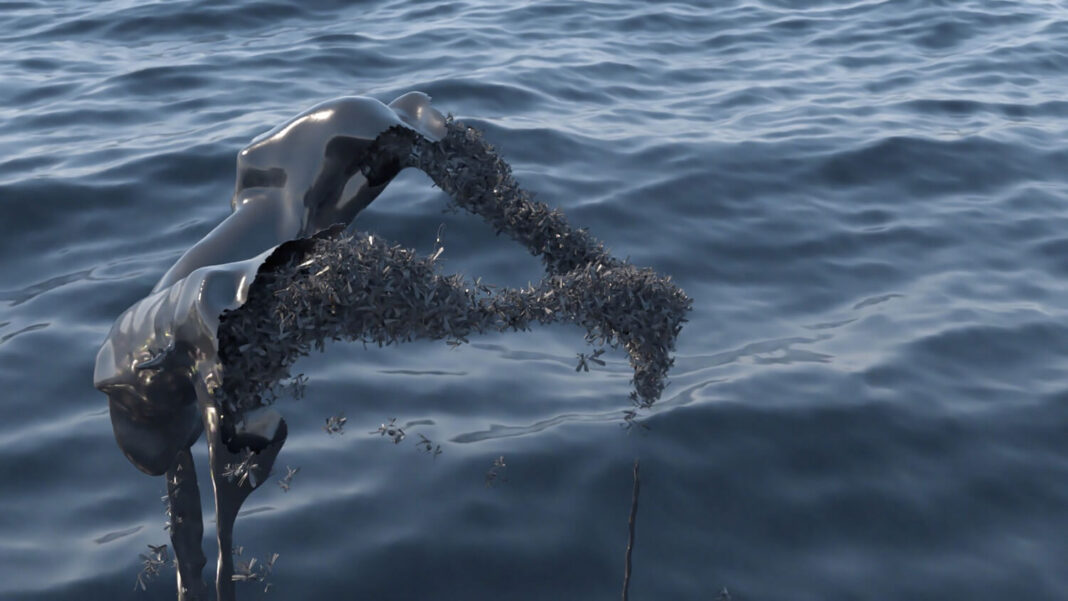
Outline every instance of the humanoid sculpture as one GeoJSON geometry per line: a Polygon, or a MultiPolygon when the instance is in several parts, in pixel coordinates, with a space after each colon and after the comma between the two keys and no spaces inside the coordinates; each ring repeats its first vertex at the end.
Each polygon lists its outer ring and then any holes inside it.
{"type": "Polygon", "coordinates": [[[571,229],[559,212],[532,201],[511,176],[509,169],[475,131],[442,116],[423,93],[411,92],[386,105],[369,98],[347,97],[320,104],[261,136],[240,152],[231,215],[177,260],[147,296],[120,315],[97,356],[94,385],[107,394],[115,437],[125,456],[144,473],[167,476],[171,537],[178,564],[178,599],[205,599],[202,512],[190,448],[203,432],[207,438],[218,528],[217,600],[233,601],[232,529],[242,502],[266,480],[288,433],[284,419],[260,398],[298,356],[329,339],[348,338],[388,344],[418,337],[461,339],[472,331],[528,328],[529,323],[568,320],[585,326],[588,340],[624,346],[635,369],[635,400],[648,406],[660,395],[671,359],[669,354],[692,301],[666,278],[613,258],[584,230],[571,229]],[[548,277],[534,289],[493,291],[434,273],[434,258],[422,259],[370,237],[346,236],[343,230],[405,166],[421,168],[461,206],[476,213],[544,259],[548,277]]]}
{"type": "MultiPolygon", "coordinates": [[[[211,408],[210,391],[221,381],[217,341],[219,315],[242,304],[258,268],[279,243],[312,235],[330,224],[350,222],[361,209],[367,206],[399,171],[400,165],[384,165],[373,182],[353,168],[380,132],[401,124],[434,141],[444,134],[444,117],[431,106],[427,95],[415,92],[403,95],[387,105],[366,97],[346,97],[320,104],[259,137],[238,154],[237,185],[232,201],[233,213],[181,257],[158,282],[150,295],[122,313],[97,356],[94,385],[107,394],[114,431],[121,450],[136,467],[153,476],[168,473],[168,481],[192,489],[197,486],[188,449],[207,426],[216,491],[221,487],[234,499],[227,507],[218,507],[220,540],[226,536],[226,513],[235,517],[242,497],[264,480],[274,460],[261,453],[258,461],[260,476],[241,488],[214,476],[235,457],[217,443],[218,414],[211,408]]],[[[276,454],[285,436],[284,420],[271,412],[245,421],[245,433],[262,439],[259,445],[276,454]]],[[[203,556],[187,562],[185,555],[199,552],[201,534],[194,532],[196,550],[174,541],[179,564],[191,568],[178,576],[186,599],[197,599],[203,556]]],[[[172,537],[188,534],[191,522],[200,522],[198,503],[196,507],[172,507],[172,537]]],[[[220,548],[220,558],[229,563],[230,544],[220,548]]],[[[220,589],[233,586],[224,573],[220,572],[220,589]]]]}

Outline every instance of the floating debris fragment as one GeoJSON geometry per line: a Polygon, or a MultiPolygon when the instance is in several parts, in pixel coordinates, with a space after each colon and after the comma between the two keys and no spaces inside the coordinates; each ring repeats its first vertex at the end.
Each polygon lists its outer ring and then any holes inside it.
{"type": "Polygon", "coordinates": [[[305,392],[308,379],[302,372],[292,377],[288,382],[284,384],[283,390],[288,393],[289,396],[297,400],[303,399],[305,392]]]}
{"type": "Polygon", "coordinates": [[[648,430],[651,428],[644,421],[638,419],[638,413],[637,409],[629,409],[623,411],[624,417],[624,422],[620,426],[624,428],[628,433],[635,427],[639,427],[639,429],[648,430]]]}
{"type": "Polygon", "coordinates": [[[439,258],[444,251],[443,234],[445,228],[445,224],[441,224],[438,229],[436,236],[435,245],[436,251],[429,257],[429,261],[434,262],[439,258]]]}
{"type": "Polygon", "coordinates": [[[435,458],[442,453],[440,444],[435,446],[432,441],[422,434],[419,434],[420,440],[416,443],[424,453],[432,453],[434,458],[435,458]]]}
{"type": "Polygon", "coordinates": [[[284,492],[288,492],[290,489],[293,477],[300,471],[300,467],[292,468],[286,465],[287,472],[285,476],[277,482],[284,492]]]}
{"type": "Polygon", "coordinates": [[[162,569],[170,563],[168,545],[165,544],[157,546],[149,544],[150,554],[140,554],[143,566],[136,578],[134,589],[135,591],[139,588],[143,591],[147,590],[147,584],[160,575],[162,569]]]}
{"type": "Polygon", "coordinates": [[[256,456],[251,450],[246,449],[240,462],[234,463],[227,463],[221,474],[231,482],[236,482],[239,487],[244,485],[248,481],[254,489],[258,484],[255,471],[259,466],[254,460],[256,456]]]}
{"type": "Polygon", "coordinates": [[[497,481],[506,482],[507,478],[503,473],[507,466],[502,455],[495,459],[494,460],[491,468],[485,473],[485,487],[492,487],[497,481]]]}
{"type": "Polygon", "coordinates": [[[166,519],[164,525],[164,530],[170,532],[179,527],[183,522],[183,517],[174,510],[174,505],[170,495],[165,495],[161,497],[165,505],[165,515],[166,519]]]}
{"type": "MultiPolygon", "coordinates": [[[[235,562],[234,573],[231,577],[233,582],[249,582],[253,581],[262,583],[264,586],[264,593],[268,592],[273,584],[267,581],[279,556],[279,553],[273,553],[267,561],[259,561],[257,558],[253,557],[246,561],[242,560],[235,562]]],[[[235,551],[236,556],[241,554],[235,551]]]]}
{"type": "Polygon", "coordinates": [[[605,352],[603,349],[597,349],[588,356],[584,353],[577,353],[577,355],[579,362],[575,369],[576,372],[582,371],[589,372],[590,370],[587,362],[592,362],[600,366],[605,366],[606,362],[598,358],[605,352]]]}
{"type": "Polygon", "coordinates": [[[390,418],[388,422],[381,425],[375,430],[368,433],[373,435],[377,434],[381,436],[388,436],[394,444],[398,444],[407,436],[403,428],[395,424],[397,418],[390,418]]]}
{"type": "Polygon", "coordinates": [[[333,416],[326,418],[326,424],[323,428],[324,431],[330,435],[339,434],[344,434],[344,426],[348,419],[342,415],[337,416],[333,416]]]}

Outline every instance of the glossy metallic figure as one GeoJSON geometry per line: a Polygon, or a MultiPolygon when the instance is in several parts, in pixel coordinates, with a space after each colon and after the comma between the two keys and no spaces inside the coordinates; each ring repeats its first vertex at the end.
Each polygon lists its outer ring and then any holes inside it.
{"type": "Polygon", "coordinates": [[[232,214],[188,251],[172,266],[147,296],[120,315],[97,357],[93,384],[107,394],[114,433],[121,450],[134,465],[150,475],[167,475],[172,543],[179,563],[178,583],[179,599],[192,600],[207,598],[201,572],[206,563],[201,546],[203,529],[196,477],[189,449],[204,430],[208,442],[218,524],[219,557],[216,584],[218,601],[233,600],[232,532],[234,521],[243,500],[265,480],[286,437],[286,422],[270,408],[246,413],[232,428],[256,454],[248,463],[251,478],[227,478],[223,471],[251,457],[232,452],[222,441],[219,409],[211,396],[221,382],[217,336],[220,314],[243,305],[256,270],[281,242],[312,235],[335,223],[347,224],[380,193],[401,167],[388,165],[367,178],[358,168],[362,156],[378,135],[392,126],[403,125],[435,142],[445,134],[445,120],[423,93],[411,92],[386,105],[366,97],[346,97],[319,104],[257,138],[239,153],[232,214]]]}

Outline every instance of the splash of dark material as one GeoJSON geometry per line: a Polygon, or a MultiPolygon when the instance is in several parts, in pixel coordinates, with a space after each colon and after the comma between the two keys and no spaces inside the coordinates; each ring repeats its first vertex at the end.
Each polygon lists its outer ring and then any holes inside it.
{"type": "Polygon", "coordinates": [[[215,395],[221,407],[237,420],[242,412],[265,405],[275,383],[286,377],[293,362],[313,348],[322,351],[329,340],[351,340],[380,346],[419,339],[465,341],[473,332],[527,330],[533,325],[565,321],[583,326],[589,343],[625,348],[635,373],[633,400],[647,407],[660,396],[673,360],[670,354],[693,301],[668,278],[609,256],[602,245],[584,230],[571,228],[561,213],[531,199],[516,183],[508,166],[477,131],[449,119],[445,138],[435,143],[404,128],[391,128],[375,141],[377,156],[402,157],[403,164],[420,168],[460,206],[480,216],[542,258],[548,275],[539,283],[526,289],[494,289],[455,275],[439,275],[432,257],[422,257],[373,235],[346,233],[341,225],[279,247],[260,268],[244,305],[221,316],[218,347],[226,378],[215,395]]]}

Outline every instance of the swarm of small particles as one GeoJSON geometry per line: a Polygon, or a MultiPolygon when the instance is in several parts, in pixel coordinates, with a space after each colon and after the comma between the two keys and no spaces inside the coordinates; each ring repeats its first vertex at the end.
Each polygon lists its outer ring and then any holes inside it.
{"type": "Polygon", "coordinates": [[[632,400],[647,407],[661,396],[672,361],[671,352],[693,301],[667,277],[610,256],[602,245],[585,230],[571,228],[561,212],[534,200],[517,185],[510,168],[477,131],[449,118],[446,137],[435,143],[399,126],[379,135],[367,155],[392,158],[404,165],[420,168],[459,206],[484,218],[497,232],[507,234],[543,260],[547,274],[541,282],[524,289],[494,288],[453,275],[438,274],[434,256],[423,257],[371,234],[346,232],[340,225],[280,246],[260,268],[243,307],[223,314],[219,329],[219,349],[224,371],[223,386],[215,393],[224,411],[237,413],[266,404],[276,383],[288,376],[288,367],[313,348],[322,351],[329,340],[348,340],[381,346],[423,338],[463,343],[473,332],[526,330],[536,323],[572,322],[584,328],[589,343],[624,348],[634,371],[632,400]]]}

